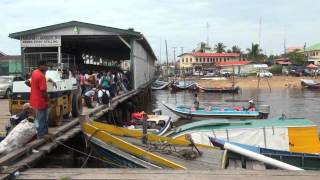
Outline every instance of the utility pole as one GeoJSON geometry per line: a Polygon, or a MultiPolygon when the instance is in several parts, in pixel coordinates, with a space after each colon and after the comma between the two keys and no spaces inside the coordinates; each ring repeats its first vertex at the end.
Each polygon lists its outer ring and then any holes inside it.
{"type": "Polygon", "coordinates": [[[209,30],[210,26],[208,22],[206,23],[207,37],[207,46],[209,46],[209,30]]]}
{"type": "Polygon", "coordinates": [[[183,53],[184,47],[180,47],[181,49],[181,56],[183,53]]]}
{"type": "Polygon", "coordinates": [[[176,74],[176,57],[175,53],[176,51],[176,47],[173,47],[174,63],[174,74],[176,74]]]}
{"type": "Polygon", "coordinates": [[[167,40],[165,40],[166,53],[166,57],[167,69],[167,77],[169,74],[169,69],[168,56],[167,44],[167,40]]]}
{"type": "Polygon", "coordinates": [[[176,47],[173,47],[174,59],[174,63],[176,63],[176,57],[175,53],[176,51],[176,47]]]}

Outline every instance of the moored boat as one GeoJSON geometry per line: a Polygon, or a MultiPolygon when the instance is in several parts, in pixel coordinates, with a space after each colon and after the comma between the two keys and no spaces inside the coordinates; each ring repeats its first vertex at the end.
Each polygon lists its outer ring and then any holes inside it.
{"type": "Polygon", "coordinates": [[[201,90],[205,92],[220,93],[238,93],[240,89],[240,87],[238,86],[233,86],[233,85],[229,87],[203,87],[198,84],[195,85],[201,90]]]}
{"type": "Polygon", "coordinates": [[[99,155],[103,156],[103,159],[113,160],[113,164],[119,165],[121,167],[131,167],[154,168],[183,169],[193,169],[198,170],[200,166],[203,169],[209,169],[220,168],[221,164],[220,163],[222,152],[221,150],[214,150],[214,148],[207,146],[203,146],[194,144],[192,139],[184,140],[179,140],[157,135],[151,133],[145,134],[140,130],[134,130],[88,120],[81,122],[83,132],[86,138],[88,143],[95,147],[98,151],[99,155]],[[147,142],[146,144],[142,142],[144,138],[147,142]]]}
{"type": "Polygon", "coordinates": [[[190,81],[177,81],[171,84],[171,88],[174,90],[183,90],[192,89],[196,86],[195,83],[196,82],[190,81]]]}
{"type": "Polygon", "coordinates": [[[301,86],[306,87],[310,89],[320,89],[320,82],[318,81],[313,80],[309,79],[300,79],[301,83],[301,86]]]}
{"type": "Polygon", "coordinates": [[[164,102],[162,102],[163,105],[171,111],[178,116],[186,119],[195,120],[200,120],[216,118],[228,118],[233,119],[231,118],[242,119],[255,119],[259,117],[260,117],[261,113],[258,111],[254,109],[247,110],[244,108],[240,106],[230,107],[211,107],[195,109],[189,106],[182,105],[176,106],[168,104],[164,102]]]}
{"type": "MultiPolygon", "coordinates": [[[[260,147],[248,145],[232,142],[228,142],[229,143],[245,149],[255,153],[257,153],[280,161],[294,166],[306,170],[320,170],[320,154],[301,153],[286,151],[260,147]]],[[[226,166],[230,160],[238,161],[242,161],[243,166],[246,167],[247,162],[249,162],[253,160],[253,158],[243,158],[246,157],[242,154],[238,152],[232,151],[228,151],[227,149],[226,158],[226,166]]],[[[221,140],[223,139],[211,138],[210,136],[210,141],[216,146],[222,145],[226,143],[227,141],[221,140]]],[[[274,168],[269,166],[271,165],[266,165],[266,168],[274,168]]]]}
{"type": "Polygon", "coordinates": [[[153,83],[152,82],[151,89],[154,90],[161,90],[166,88],[172,83],[170,82],[157,80],[153,83]]]}
{"type": "Polygon", "coordinates": [[[220,138],[225,140],[248,145],[256,146],[278,150],[290,151],[290,152],[313,153],[320,153],[320,145],[317,125],[312,121],[305,119],[293,119],[273,118],[275,119],[251,120],[232,121],[224,120],[217,120],[215,123],[210,120],[200,121],[191,123],[178,127],[174,130],[166,134],[167,136],[178,139],[184,139],[185,134],[189,134],[193,139],[195,143],[206,145],[210,145],[211,143],[207,137],[213,137],[220,138]]]}
{"type": "Polygon", "coordinates": [[[235,154],[239,156],[241,161],[242,168],[246,168],[246,162],[252,160],[250,161],[255,160],[261,163],[263,163],[274,168],[278,168],[286,170],[305,170],[301,168],[272,158],[259,153],[259,152],[252,150],[254,147],[245,146],[241,144],[237,143],[228,142],[220,139],[209,137],[211,138],[209,138],[212,144],[216,147],[220,147],[220,148],[225,150],[225,154],[224,152],[222,167],[225,168],[230,164],[230,154],[235,154]]]}

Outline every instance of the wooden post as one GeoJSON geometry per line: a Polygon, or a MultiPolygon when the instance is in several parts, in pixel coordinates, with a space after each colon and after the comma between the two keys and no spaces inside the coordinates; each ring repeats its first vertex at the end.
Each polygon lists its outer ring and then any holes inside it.
{"type": "Polygon", "coordinates": [[[145,112],[143,115],[143,131],[142,142],[143,144],[147,144],[148,139],[146,138],[148,138],[147,135],[147,115],[145,112]]]}

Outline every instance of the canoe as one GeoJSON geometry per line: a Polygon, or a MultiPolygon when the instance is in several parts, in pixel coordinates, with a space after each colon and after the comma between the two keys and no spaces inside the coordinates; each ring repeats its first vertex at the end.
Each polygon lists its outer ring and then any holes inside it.
{"type": "Polygon", "coordinates": [[[224,166],[229,164],[230,156],[230,154],[234,154],[239,157],[241,157],[237,160],[241,160],[242,168],[246,168],[246,162],[248,159],[251,160],[255,160],[273,167],[282,169],[287,170],[305,170],[303,169],[295,166],[284,162],[279,160],[274,159],[270,157],[264,155],[258,152],[259,151],[252,150],[252,147],[254,150],[254,147],[243,146],[242,144],[229,142],[216,138],[212,138],[210,137],[209,139],[214,146],[219,147],[226,150],[225,153],[226,151],[223,161],[225,161],[224,166]]]}
{"type": "Polygon", "coordinates": [[[254,119],[259,117],[260,113],[257,111],[245,110],[241,110],[241,107],[232,107],[228,108],[214,107],[210,107],[209,109],[205,108],[199,108],[198,110],[194,110],[189,106],[182,105],[176,106],[171,105],[164,102],[161,103],[172,112],[178,116],[186,119],[195,120],[200,120],[216,118],[227,118],[231,119],[233,118],[240,119],[238,118],[245,119],[254,119]]]}
{"type": "Polygon", "coordinates": [[[219,87],[213,88],[215,87],[210,88],[206,87],[203,87],[198,84],[195,85],[201,90],[205,92],[220,93],[238,93],[240,89],[240,87],[239,86],[223,87],[219,87]]]}
{"type": "Polygon", "coordinates": [[[207,137],[215,137],[230,141],[253,146],[257,146],[265,148],[294,152],[309,153],[320,153],[320,145],[317,124],[307,119],[299,119],[289,118],[285,119],[279,118],[273,118],[274,119],[238,120],[216,120],[215,124],[212,120],[197,121],[176,128],[167,133],[166,136],[182,140],[186,134],[191,135],[195,143],[206,145],[210,145],[211,143],[207,137]]]}
{"type": "Polygon", "coordinates": [[[178,140],[167,137],[157,135],[150,133],[144,135],[141,130],[135,130],[97,122],[89,120],[83,120],[82,118],[81,123],[82,130],[88,143],[89,143],[102,159],[108,160],[112,165],[120,167],[139,167],[151,169],[189,169],[198,170],[199,168],[209,170],[209,169],[220,168],[221,164],[221,159],[223,151],[219,150],[215,150],[212,146],[203,146],[194,144],[192,140],[178,140]],[[141,140],[145,137],[148,141],[147,144],[143,144],[141,140]]]}
{"type": "Polygon", "coordinates": [[[301,83],[301,86],[306,87],[312,89],[320,89],[320,82],[318,81],[307,79],[300,79],[301,83]]]}
{"type": "Polygon", "coordinates": [[[154,90],[161,90],[167,88],[170,84],[170,82],[156,80],[153,84],[152,82],[151,89],[154,90]]]}
{"type": "MultiPolygon", "coordinates": [[[[254,146],[239,143],[231,142],[227,142],[229,143],[240,147],[253,152],[256,153],[266,156],[294,166],[307,170],[320,170],[320,154],[300,153],[278,150],[273,149],[254,146]]],[[[243,158],[244,156],[236,152],[228,151],[227,154],[227,161],[231,160],[242,160],[244,164],[244,166],[246,166],[246,162],[248,162],[252,160],[252,158],[243,158]]],[[[227,141],[225,141],[221,139],[214,138],[210,138],[210,141],[214,144],[223,144],[227,141]]],[[[272,167],[266,166],[267,169],[272,167]]]]}
{"type": "Polygon", "coordinates": [[[177,81],[172,84],[171,85],[172,89],[175,90],[182,90],[193,89],[195,85],[195,82],[191,81],[177,81]]]}

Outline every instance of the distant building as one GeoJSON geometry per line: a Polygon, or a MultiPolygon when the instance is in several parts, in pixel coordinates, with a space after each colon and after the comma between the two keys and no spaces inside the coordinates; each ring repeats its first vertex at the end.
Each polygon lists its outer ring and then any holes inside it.
{"type": "Polygon", "coordinates": [[[189,71],[196,71],[207,68],[212,68],[216,67],[217,64],[224,62],[237,62],[241,61],[240,54],[236,53],[208,53],[196,52],[192,52],[190,53],[185,53],[179,56],[180,57],[179,61],[179,65],[180,69],[183,69],[189,71]]]}
{"type": "Polygon", "coordinates": [[[286,57],[287,58],[281,58],[275,59],[275,64],[286,66],[293,64],[292,63],[290,59],[286,57]]]}
{"type": "Polygon", "coordinates": [[[4,53],[0,51],[0,75],[12,75],[21,74],[21,56],[19,55],[7,55],[4,53]]]}
{"type": "Polygon", "coordinates": [[[303,46],[291,46],[287,48],[286,51],[287,53],[296,52],[294,51],[299,51],[303,50],[303,46]]]}
{"type": "Polygon", "coordinates": [[[306,48],[304,51],[304,55],[305,55],[308,62],[309,63],[315,64],[316,65],[320,65],[320,43],[316,44],[306,48]]]}

